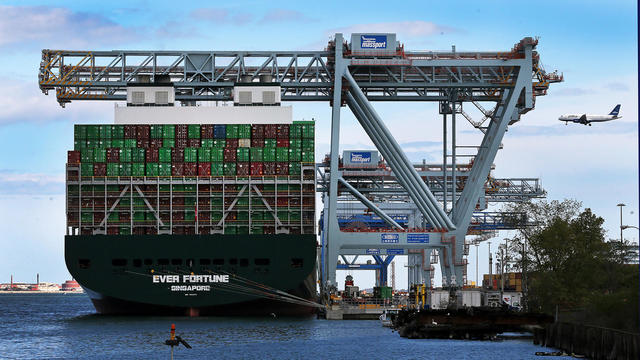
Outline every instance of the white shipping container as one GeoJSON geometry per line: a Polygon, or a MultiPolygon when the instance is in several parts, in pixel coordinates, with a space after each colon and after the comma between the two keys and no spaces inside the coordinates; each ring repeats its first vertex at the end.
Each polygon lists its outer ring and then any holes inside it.
{"type": "Polygon", "coordinates": [[[430,308],[435,309],[443,309],[447,308],[449,300],[449,291],[445,290],[435,290],[431,292],[431,297],[430,308]]]}
{"type": "Polygon", "coordinates": [[[482,291],[478,290],[465,290],[457,292],[457,300],[458,306],[473,307],[478,307],[482,306],[482,291]]]}
{"type": "Polygon", "coordinates": [[[238,147],[251,147],[251,139],[239,139],[238,142],[238,147]]]}

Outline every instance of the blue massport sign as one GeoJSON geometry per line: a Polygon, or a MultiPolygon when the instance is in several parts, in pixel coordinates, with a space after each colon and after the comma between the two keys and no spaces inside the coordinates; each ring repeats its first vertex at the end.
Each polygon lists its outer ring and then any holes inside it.
{"type": "Polygon", "coordinates": [[[399,234],[381,234],[381,243],[385,244],[390,243],[399,243],[399,234]]]}
{"type": "Polygon", "coordinates": [[[360,43],[362,49],[387,49],[387,35],[361,35],[361,45],[360,43]]]}
{"type": "Polygon", "coordinates": [[[351,152],[351,154],[350,159],[351,163],[371,163],[371,152],[351,152]]]}

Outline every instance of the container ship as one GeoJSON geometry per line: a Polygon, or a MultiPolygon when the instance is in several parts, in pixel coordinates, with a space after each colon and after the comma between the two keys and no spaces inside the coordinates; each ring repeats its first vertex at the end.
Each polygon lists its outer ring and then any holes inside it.
{"type": "Polygon", "coordinates": [[[292,121],[292,107],[280,106],[278,86],[235,86],[233,106],[174,106],[174,87],[152,84],[129,85],[126,106],[115,106],[115,124],[101,125],[76,124],[74,130],[74,150],[69,151],[66,168],[66,213],[65,260],[69,271],[90,297],[97,311],[104,314],[215,315],[259,315],[270,314],[294,316],[312,314],[317,296],[316,285],[317,244],[315,218],[314,121],[292,121]]]}

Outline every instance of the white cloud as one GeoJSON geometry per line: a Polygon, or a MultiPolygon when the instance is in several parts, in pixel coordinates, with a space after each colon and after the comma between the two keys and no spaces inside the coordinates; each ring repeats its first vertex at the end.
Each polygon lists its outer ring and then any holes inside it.
{"type": "Polygon", "coordinates": [[[0,77],[3,86],[0,87],[0,125],[18,122],[43,122],[69,120],[84,122],[106,120],[112,117],[114,103],[91,101],[85,102],[77,101],[70,104],[64,109],[57,104],[54,91],[50,91],[47,97],[39,90],[36,81],[28,82],[7,78],[0,77]]]}
{"type": "Polygon", "coordinates": [[[27,195],[46,194],[60,194],[64,193],[64,184],[65,180],[64,173],[56,174],[30,173],[20,173],[4,170],[0,170],[0,194],[10,195],[23,194],[27,195]]]}
{"type": "Polygon", "coordinates": [[[0,6],[0,46],[16,46],[20,47],[41,44],[46,42],[48,48],[78,48],[90,46],[94,47],[126,43],[139,38],[139,32],[137,28],[126,27],[116,23],[102,15],[94,13],[74,12],[66,8],[42,6],[0,6]]]}

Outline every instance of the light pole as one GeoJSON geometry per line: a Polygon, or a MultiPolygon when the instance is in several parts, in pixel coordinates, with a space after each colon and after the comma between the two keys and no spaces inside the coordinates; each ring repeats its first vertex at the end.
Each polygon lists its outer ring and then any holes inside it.
{"type": "Polygon", "coordinates": [[[620,203],[616,205],[620,208],[620,238],[621,246],[623,243],[623,207],[626,206],[624,203],[620,203]]]}
{"type": "Polygon", "coordinates": [[[480,286],[479,285],[478,265],[478,256],[479,242],[477,242],[475,243],[476,251],[476,287],[480,286]]]}

